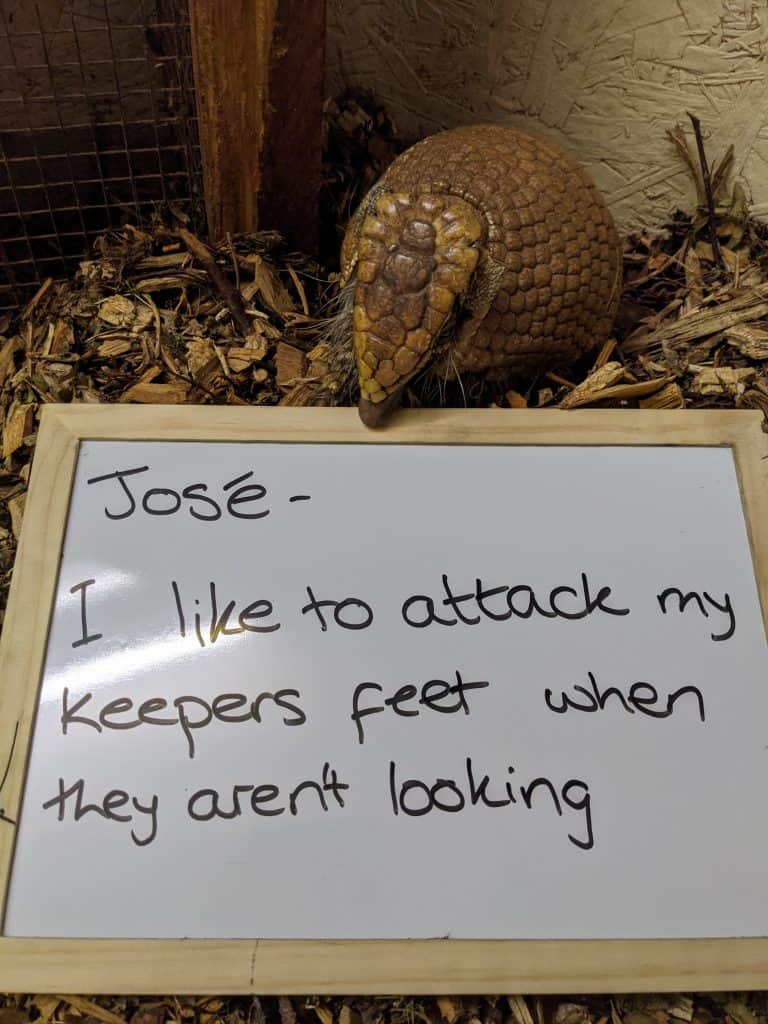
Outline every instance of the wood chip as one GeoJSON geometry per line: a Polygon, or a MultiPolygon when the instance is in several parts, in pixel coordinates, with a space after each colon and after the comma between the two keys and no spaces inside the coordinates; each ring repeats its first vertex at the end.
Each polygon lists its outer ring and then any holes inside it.
{"type": "Polygon", "coordinates": [[[505,396],[508,403],[511,408],[527,408],[528,403],[524,396],[515,390],[508,390],[505,396]]]}
{"type": "Polygon", "coordinates": [[[17,334],[5,340],[0,348],[0,386],[13,374],[15,367],[15,363],[14,356],[16,352],[23,350],[24,345],[22,340],[17,334]]]}
{"type": "Polygon", "coordinates": [[[725,1009],[728,1018],[736,1024],[760,1024],[757,1016],[747,1007],[743,1001],[731,1001],[726,1004],[725,1009]]]}
{"type": "Polygon", "coordinates": [[[73,995],[62,995],[57,997],[59,1001],[64,1003],[86,1016],[102,1022],[102,1024],[125,1024],[124,1018],[105,1008],[94,1001],[81,996],[73,995]]]}
{"type": "Polygon", "coordinates": [[[731,299],[697,311],[682,317],[676,322],[667,324],[625,346],[625,353],[640,348],[647,350],[656,345],[667,345],[673,347],[693,342],[728,329],[734,326],[768,317],[768,281],[758,286],[742,289],[731,299]]]}
{"type": "Polygon", "coordinates": [[[554,1018],[552,1024],[588,1024],[590,1017],[589,1009],[586,1005],[566,1002],[560,1004],[555,1012],[554,1018]]]}
{"type": "Polygon", "coordinates": [[[86,404],[101,404],[103,400],[99,392],[96,391],[92,388],[85,386],[77,388],[75,397],[77,401],[86,404]]]}
{"type": "Polygon", "coordinates": [[[554,391],[550,388],[540,388],[537,393],[537,407],[541,408],[549,405],[554,400],[554,391]]]}
{"type": "Polygon", "coordinates": [[[571,408],[581,407],[600,402],[610,401],[614,402],[621,401],[632,401],[648,395],[664,387],[670,380],[669,376],[650,380],[616,385],[588,395],[576,405],[572,405],[571,408]]]}
{"type": "Polygon", "coordinates": [[[672,1018],[689,1022],[693,1019],[693,1011],[694,1005],[692,999],[686,996],[679,995],[674,997],[675,1003],[669,1007],[667,1011],[672,1018]]]}
{"type": "Polygon", "coordinates": [[[37,1024],[44,1024],[54,1016],[60,1004],[60,1000],[58,996],[45,994],[37,994],[33,1000],[33,1004],[39,1015],[37,1019],[37,1024]]]}
{"type": "Polygon", "coordinates": [[[746,384],[750,382],[756,375],[756,370],[752,368],[739,368],[706,366],[704,367],[690,367],[696,371],[691,384],[691,390],[701,395],[710,396],[733,396],[743,392],[746,384]]]}
{"type": "Polygon", "coordinates": [[[258,354],[258,359],[265,359],[270,348],[270,340],[269,331],[265,332],[261,326],[258,330],[251,334],[245,339],[242,347],[258,354]]]}
{"type": "Polygon", "coordinates": [[[98,315],[101,320],[113,326],[126,326],[134,321],[136,313],[136,306],[128,297],[117,294],[106,299],[99,307],[98,315]]]}
{"type": "Polygon", "coordinates": [[[170,275],[145,278],[134,286],[137,293],[141,294],[181,289],[191,284],[201,284],[207,281],[207,276],[203,271],[187,270],[177,275],[170,275]]]}
{"type": "Polygon", "coordinates": [[[44,381],[48,391],[56,401],[71,401],[73,387],[76,375],[75,369],[72,364],[68,363],[50,361],[41,364],[37,371],[44,381]]]}
{"type": "Polygon", "coordinates": [[[190,374],[196,378],[209,372],[212,364],[218,366],[219,362],[215,347],[208,338],[194,338],[187,343],[187,364],[190,374]]]}
{"type": "Polygon", "coordinates": [[[524,997],[517,995],[511,995],[506,997],[513,1017],[517,1024],[534,1024],[532,1015],[524,997]]]}
{"type": "Polygon", "coordinates": [[[288,388],[305,375],[306,361],[306,355],[302,350],[285,342],[278,342],[275,357],[277,386],[283,389],[288,388]]]}
{"type": "Polygon", "coordinates": [[[764,329],[755,327],[745,324],[740,324],[728,329],[725,333],[726,341],[746,357],[758,361],[768,359],[768,331],[764,329]]]}
{"type": "Polygon", "coordinates": [[[165,270],[170,268],[181,267],[188,258],[187,252],[179,250],[171,253],[146,257],[138,261],[134,266],[134,270],[138,272],[148,271],[165,270]]]}
{"type": "Polygon", "coordinates": [[[321,379],[329,372],[332,358],[331,346],[324,342],[317,345],[307,353],[307,359],[308,363],[307,376],[312,378],[321,379]]]}
{"type": "Polygon", "coordinates": [[[45,355],[59,355],[70,351],[74,343],[75,338],[75,334],[73,326],[71,322],[65,320],[59,319],[56,323],[44,350],[45,355]]]}
{"type": "Polygon", "coordinates": [[[16,404],[12,405],[4,425],[3,434],[3,457],[7,459],[22,445],[24,438],[32,433],[34,428],[34,419],[36,404],[30,403],[28,404],[16,404]]]}
{"type": "Polygon", "coordinates": [[[156,364],[151,366],[141,375],[136,383],[143,384],[150,383],[163,373],[162,366],[156,364]]]}
{"type": "Polygon", "coordinates": [[[8,499],[7,505],[11,520],[11,529],[14,537],[18,541],[20,536],[26,500],[26,492],[22,492],[8,499]]]}
{"type": "Polygon", "coordinates": [[[278,1006],[280,1017],[282,1024],[297,1024],[297,1017],[290,1000],[287,997],[281,996],[278,999],[278,1006]]]}
{"type": "Polygon", "coordinates": [[[576,408],[581,405],[590,404],[596,400],[595,395],[624,377],[625,372],[624,367],[620,362],[610,361],[594,371],[586,379],[563,398],[559,404],[562,409],[576,408]]]}
{"type": "Polygon", "coordinates": [[[133,346],[132,342],[124,337],[116,337],[107,339],[101,343],[96,353],[101,357],[106,358],[114,358],[126,354],[131,351],[133,346]]]}
{"type": "Polygon", "coordinates": [[[148,1006],[136,1010],[130,1019],[130,1024],[163,1024],[166,1018],[166,1009],[162,1006],[148,1006]]]}
{"type": "Polygon", "coordinates": [[[299,297],[304,315],[309,317],[310,313],[306,293],[302,283],[294,268],[288,265],[287,269],[299,297]]]}
{"type": "Polygon", "coordinates": [[[236,373],[241,372],[245,370],[254,363],[261,362],[266,356],[268,352],[268,345],[265,339],[259,338],[258,343],[251,346],[239,347],[234,347],[227,350],[226,355],[227,361],[232,371],[236,373]]]}
{"type": "Polygon", "coordinates": [[[601,368],[607,364],[617,345],[615,338],[609,338],[604,343],[595,361],[594,368],[596,370],[601,368]]]}
{"type": "Polygon", "coordinates": [[[638,405],[641,408],[654,409],[677,409],[685,407],[685,401],[682,390],[677,383],[671,382],[651,395],[638,400],[638,405]]]}
{"type": "Polygon", "coordinates": [[[187,399],[189,392],[189,385],[180,381],[167,383],[138,383],[127,390],[120,398],[120,402],[134,402],[148,404],[183,404],[187,399]]]}
{"type": "Polygon", "coordinates": [[[441,1016],[445,1024],[453,1024],[463,1011],[463,1007],[460,1001],[452,997],[446,996],[441,996],[435,999],[441,1016]]]}
{"type": "Polygon", "coordinates": [[[278,276],[267,264],[262,257],[255,253],[245,258],[246,263],[252,271],[254,276],[253,282],[249,282],[241,287],[243,297],[247,303],[258,293],[267,308],[279,314],[295,311],[295,305],[288,291],[282,284],[278,276]]]}

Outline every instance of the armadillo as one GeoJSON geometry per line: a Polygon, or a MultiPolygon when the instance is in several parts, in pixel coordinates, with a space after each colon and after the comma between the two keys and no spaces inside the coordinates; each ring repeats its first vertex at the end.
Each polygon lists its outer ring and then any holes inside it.
{"type": "Polygon", "coordinates": [[[503,125],[476,125],[448,130],[428,137],[399,156],[365,198],[347,228],[341,252],[341,285],[353,289],[352,334],[360,392],[359,413],[365,424],[376,427],[385,422],[410,380],[430,365],[445,376],[502,371],[511,381],[532,380],[544,370],[564,367],[608,339],[616,312],[620,293],[621,247],[613,219],[600,193],[577,162],[552,142],[503,125]]]}

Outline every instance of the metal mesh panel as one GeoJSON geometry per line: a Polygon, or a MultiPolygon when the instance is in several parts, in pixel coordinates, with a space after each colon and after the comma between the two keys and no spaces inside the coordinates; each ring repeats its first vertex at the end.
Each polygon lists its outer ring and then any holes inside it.
{"type": "Polygon", "coordinates": [[[0,0],[0,311],[22,304],[47,276],[57,278],[70,274],[98,234],[110,227],[148,219],[159,203],[172,203],[197,219],[202,208],[202,184],[186,1],[177,0],[0,0]]]}

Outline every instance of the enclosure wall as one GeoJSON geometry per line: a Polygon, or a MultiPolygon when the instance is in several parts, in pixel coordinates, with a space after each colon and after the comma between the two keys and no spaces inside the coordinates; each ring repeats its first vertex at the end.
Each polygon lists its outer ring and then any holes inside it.
{"type": "Polygon", "coordinates": [[[665,133],[681,122],[691,131],[685,111],[696,113],[703,121],[711,162],[715,163],[732,142],[736,151],[735,174],[748,184],[755,214],[768,216],[768,128],[766,114],[768,107],[768,0],[418,0],[329,0],[328,85],[332,93],[349,84],[371,88],[389,107],[406,135],[413,138],[461,123],[495,120],[544,132],[577,154],[605,194],[623,230],[659,225],[677,206],[690,209],[695,197],[690,176],[665,133]]]}

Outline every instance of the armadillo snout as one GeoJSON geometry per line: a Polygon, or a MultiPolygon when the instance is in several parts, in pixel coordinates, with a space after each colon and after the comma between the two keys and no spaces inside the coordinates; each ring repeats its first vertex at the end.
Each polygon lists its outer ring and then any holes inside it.
{"type": "Polygon", "coordinates": [[[398,389],[377,404],[361,398],[358,404],[358,412],[361,420],[365,426],[375,429],[384,426],[395,408],[399,405],[402,389],[398,389]]]}

